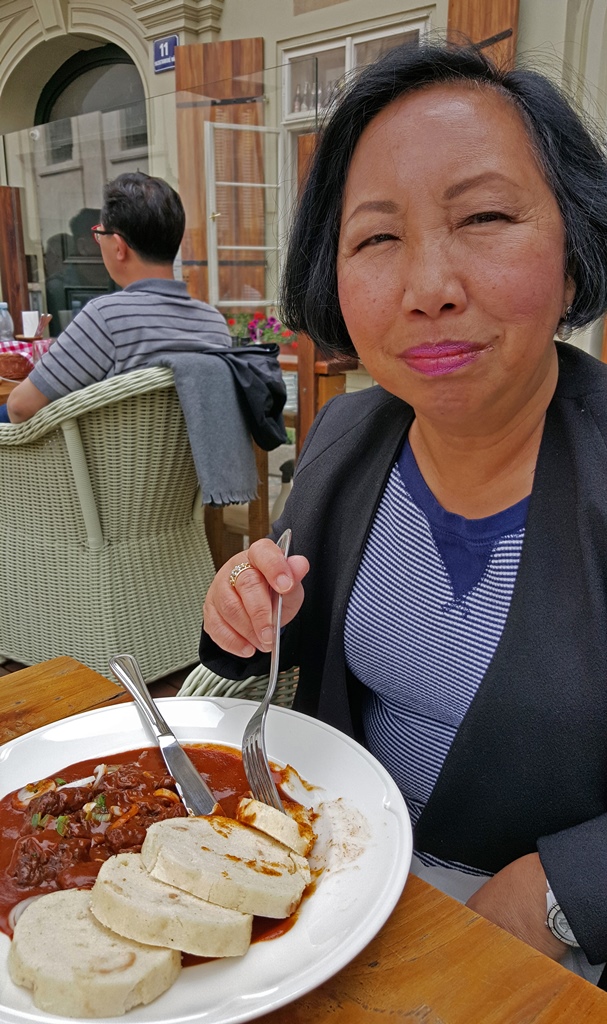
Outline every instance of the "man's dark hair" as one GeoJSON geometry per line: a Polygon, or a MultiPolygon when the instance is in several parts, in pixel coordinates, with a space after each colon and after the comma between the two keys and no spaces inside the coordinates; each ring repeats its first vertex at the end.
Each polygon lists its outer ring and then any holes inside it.
{"type": "Polygon", "coordinates": [[[100,220],[105,230],[114,231],[122,236],[139,257],[146,262],[160,264],[172,264],[179,248],[185,228],[185,213],[179,194],[162,179],[139,172],[122,174],[105,185],[103,192],[103,206],[100,213],[100,220]]]}
{"type": "Polygon", "coordinates": [[[291,231],[281,290],[282,319],[291,330],[306,332],[325,352],[355,353],[339,306],[336,265],[344,188],[352,155],[364,129],[382,109],[400,96],[434,85],[449,83],[480,85],[495,89],[514,105],[522,119],[547,182],[558,202],[565,229],[565,272],[575,282],[576,292],[568,322],[576,328],[593,322],[607,310],[607,162],[602,148],[559,90],[542,74],[526,69],[500,70],[474,45],[426,44],[398,46],[364,69],[349,84],[340,103],[323,128],[291,231]]]}

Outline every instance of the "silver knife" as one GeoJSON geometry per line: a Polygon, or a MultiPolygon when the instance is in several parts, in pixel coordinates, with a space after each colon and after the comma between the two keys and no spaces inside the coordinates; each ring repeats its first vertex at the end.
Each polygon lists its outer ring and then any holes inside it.
{"type": "Polygon", "coordinates": [[[178,792],[189,815],[195,816],[222,813],[220,805],[165,721],[149,693],[136,660],[132,655],[124,654],[110,657],[109,667],[119,681],[132,696],[150,728],[159,747],[168,770],[173,778],[178,792]]]}

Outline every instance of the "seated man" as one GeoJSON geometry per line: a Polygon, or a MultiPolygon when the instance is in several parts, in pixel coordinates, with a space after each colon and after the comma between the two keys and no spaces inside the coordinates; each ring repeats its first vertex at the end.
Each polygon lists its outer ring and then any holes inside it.
{"type": "Polygon", "coordinates": [[[173,265],[185,228],[185,213],[179,196],[164,180],[141,173],[124,173],[105,186],[100,221],[91,231],[100,246],[104,263],[111,277],[123,290],[94,298],[86,305],[38,362],[28,377],[11,392],[6,406],[0,408],[0,422],[18,423],[27,420],[49,402],[93,383],[124,372],[149,365],[160,355],[176,351],[193,352],[229,348],[231,340],[225,319],[215,308],[188,295],[185,283],[174,280],[173,265]]]}

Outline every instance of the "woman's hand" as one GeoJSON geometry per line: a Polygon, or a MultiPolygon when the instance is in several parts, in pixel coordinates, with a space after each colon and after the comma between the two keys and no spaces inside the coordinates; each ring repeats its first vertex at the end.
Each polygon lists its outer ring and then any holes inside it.
{"type": "Polygon", "coordinates": [[[534,853],[519,858],[499,871],[469,898],[465,905],[546,955],[557,961],[562,959],[568,947],[554,936],[546,925],[546,877],[538,854],[534,853]]]}
{"type": "Polygon", "coordinates": [[[270,588],[283,595],[282,624],[286,624],[294,618],[303,603],[304,593],[301,581],[310,568],[306,557],[294,555],[286,559],[276,544],[267,538],[253,543],[249,549],[237,555],[219,569],[208,591],[203,610],[205,632],[224,650],[239,657],[251,657],[257,650],[270,651],[272,636],[271,594],[270,588]],[[235,566],[246,561],[252,566],[239,573],[234,586],[230,584],[230,573],[235,566]]]}

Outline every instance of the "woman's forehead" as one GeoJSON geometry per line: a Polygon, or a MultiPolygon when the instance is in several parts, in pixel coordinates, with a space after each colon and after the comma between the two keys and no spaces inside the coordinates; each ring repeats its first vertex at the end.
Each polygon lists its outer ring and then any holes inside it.
{"type": "Polygon", "coordinates": [[[388,119],[401,111],[405,111],[409,119],[420,119],[430,122],[447,114],[463,116],[468,112],[494,117],[514,119],[522,129],[526,130],[515,100],[504,88],[490,83],[468,80],[433,83],[413,89],[395,98],[380,111],[369,124],[368,128],[379,122],[388,119]]]}
{"type": "Polygon", "coordinates": [[[414,91],[398,98],[385,107],[365,128],[354,151],[346,181],[344,203],[363,187],[372,184],[382,185],[392,180],[403,186],[422,187],[430,178],[438,184],[451,185],[458,177],[493,170],[509,174],[524,187],[552,191],[548,186],[527,127],[514,102],[495,87],[474,83],[442,83],[414,91]]]}

